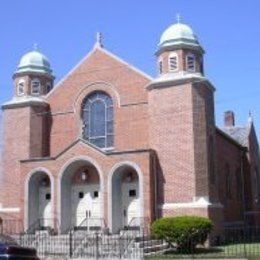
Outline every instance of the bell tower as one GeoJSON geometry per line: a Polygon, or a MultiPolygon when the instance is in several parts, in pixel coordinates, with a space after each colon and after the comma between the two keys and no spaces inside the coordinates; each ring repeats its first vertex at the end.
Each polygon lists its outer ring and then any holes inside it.
{"type": "Polygon", "coordinates": [[[156,52],[158,68],[158,76],[147,86],[149,107],[149,134],[150,146],[157,153],[158,162],[156,174],[157,184],[157,216],[178,215],[198,215],[209,217],[216,216],[216,223],[221,221],[221,206],[218,201],[217,186],[217,179],[215,171],[215,129],[214,106],[214,86],[204,77],[203,62],[204,51],[192,29],[187,25],[179,22],[172,25],[163,32],[156,52]]]}
{"type": "Polygon", "coordinates": [[[197,38],[189,26],[183,24],[178,21],[178,23],[171,26],[162,34],[158,48],[156,53],[158,65],[158,77],[167,76],[176,77],[182,77],[186,75],[200,76],[204,76],[203,63],[203,59],[204,51],[199,43],[197,38]]]}
{"type": "Polygon", "coordinates": [[[12,212],[18,217],[20,210],[17,206],[22,204],[18,200],[23,198],[23,194],[20,193],[22,189],[20,181],[20,160],[48,156],[48,138],[45,137],[48,130],[48,117],[49,105],[44,96],[52,89],[54,78],[48,59],[36,49],[22,56],[16,71],[13,76],[14,88],[14,93],[11,100],[3,104],[2,108],[3,112],[3,165],[3,179],[4,187],[0,187],[1,193],[1,200],[2,206],[8,205],[17,210],[12,212]]]}
{"type": "Polygon", "coordinates": [[[46,95],[52,89],[53,85],[54,77],[51,70],[49,61],[43,54],[38,51],[37,46],[35,46],[34,50],[24,55],[21,59],[16,71],[15,71],[13,76],[14,82],[14,98],[25,98],[32,97],[37,98],[46,95]]]}

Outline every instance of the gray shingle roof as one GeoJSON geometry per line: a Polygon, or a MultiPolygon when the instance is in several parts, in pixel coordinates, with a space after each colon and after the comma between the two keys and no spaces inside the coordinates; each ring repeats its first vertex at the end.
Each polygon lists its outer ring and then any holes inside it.
{"type": "Polygon", "coordinates": [[[248,146],[248,138],[250,130],[250,127],[248,126],[234,126],[232,127],[223,127],[221,130],[223,131],[238,142],[243,146],[248,146]]]}

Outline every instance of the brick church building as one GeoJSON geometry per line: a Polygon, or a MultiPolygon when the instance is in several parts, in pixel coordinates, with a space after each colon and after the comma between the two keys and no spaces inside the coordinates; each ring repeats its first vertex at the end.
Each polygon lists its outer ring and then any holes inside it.
{"type": "Polygon", "coordinates": [[[245,126],[235,126],[235,114],[231,111],[225,112],[224,127],[220,128],[215,125],[214,104],[215,86],[205,77],[203,59],[204,51],[192,29],[185,24],[177,23],[172,25],[163,32],[156,51],[158,74],[154,79],[119,58],[104,48],[99,37],[90,53],[61,80],[54,86],[55,79],[49,60],[37,50],[31,51],[22,57],[16,70],[13,75],[14,89],[12,99],[2,105],[3,127],[0,202],[0,215],[2,219],[16,219],[22,221],[24,230],[29,230],[40,218],[42,226],[55,228],[63,234],[73,227],[79,226],[86,218],[90,226],[107,227],[114,234],[128,226],[137,226],[144,220],[148,222],[163,216],[194,215],[209,217],[214,222],[215,232],[220,233],[225,227],[256,226],[260,216],[260,200],[259,152],[258,143],[251,116],[245,126]]]}

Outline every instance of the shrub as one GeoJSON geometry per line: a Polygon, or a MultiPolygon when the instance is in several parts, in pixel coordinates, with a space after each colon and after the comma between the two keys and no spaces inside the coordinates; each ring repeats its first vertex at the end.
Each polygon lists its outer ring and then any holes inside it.
{"type": "Polygon", "coordinates": [[[176,244],[179,250],[186,250],[190,252],[195,249],[198,244],[204,244],[208,236],[211,231],[213,226],[211,220],[202,217],[192,216],[182,216],[178,217],[172,217],[162,218],[157,220],[152,223],[151,228],[151,233],[155,238],[159,239],[163,239],[172,244],[176,244]]]}

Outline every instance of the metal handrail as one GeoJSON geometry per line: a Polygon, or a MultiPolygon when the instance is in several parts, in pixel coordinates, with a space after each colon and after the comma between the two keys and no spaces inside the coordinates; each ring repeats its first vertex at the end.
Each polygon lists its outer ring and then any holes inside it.
{"type": "MultiPolygon", "coordinates": [[[[128,227],[134,226],[136,225],[131,225],[137,220],[139,220],[140,228],[142,227],[143,230],[139,230],[142,231],[142,235],[144,236],[145,230],[145,228],[146,223],[148,228],[149,219],[146,217],[133,217],[130,221],[128,225],[128,227]]],[[[129,247],[134,241],[136,238],[135,236],[126,241],[126,244],[124,248],[122,254],[120,251],[120,257],[124,256],[127,251],[129,247]]],[[[125,235],[130,231],[128,230],[130,229],[125,229],[121,235],[119,241],[124,241],[124,237],[126,236],[128,238],[130,237],[125,235]]]]}
{"type": "MultiPolygon", "coordinates": [[[[83,227],[87,226],[88,227],[88,223],[90,222],[94,223],[98,221],[100,222],[100,225],[101,229],[107,228],[106,227],[106,223],[104,218],[99,218],[87,217],[83,219],[81,223],[77,226],[70,226],[70,229],[69,227],[68,232],[73,231],[75,231],[75,227],[79,229],[81,228],[79,227],[83,227]],[[87,225],[85,225],[86,223],[87,225]]],[[[88,229],[89,231],[89,228],[87,228],[88,229]]]]}
{"type": "MultiPolygon", "coordinates": [[[[106,228],[106,223],[104,219],[105,218],[90,218],[86,217],[80,224],[80,225],[76,227],[84,227],[84,224],[88,222],[86,221],[93,220],[97,220],[102,221],[99,223],[102,223],[103,223],[103,227],[102,226],[102,224],[101,225],[101,231],[102,231],[102,227],[104,230],[105,226],[106,228]]],[[[84,236],[81,240],[77,242],[77,245],[74,244],[74,247],[72,251],[71,252],[71,256],[72,256],[82,243],[89,237],[90,237],[89,228],[88,226],[87,228],[87,234],[85,235],[84,236]]],[[[70,228],[69,233],[70,238],[72,239],[73,236],[75,232],[75,227],[71,227],[73,228],[70,228]]],[[[97,235],[99,234],[97,233],[96,233],[97,235]]],[[[75,244],[75,241],[74,242],[75,244]]]]}

